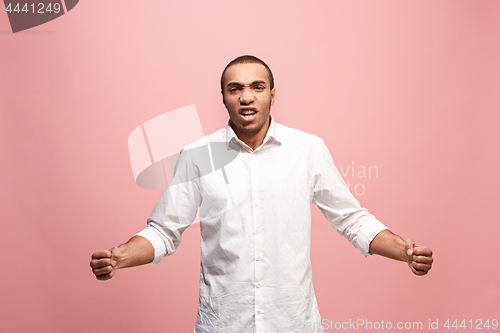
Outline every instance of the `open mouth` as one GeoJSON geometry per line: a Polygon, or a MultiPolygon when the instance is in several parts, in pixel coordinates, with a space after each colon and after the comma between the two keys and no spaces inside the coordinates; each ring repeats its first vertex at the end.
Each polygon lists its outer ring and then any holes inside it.
{"type": "Polygon", "coordinates": [[[240,114],[244,120],[249,121],[253,120],[255,118],[257,111],[254,109],[244,109],[239,111],[240,114]]]}

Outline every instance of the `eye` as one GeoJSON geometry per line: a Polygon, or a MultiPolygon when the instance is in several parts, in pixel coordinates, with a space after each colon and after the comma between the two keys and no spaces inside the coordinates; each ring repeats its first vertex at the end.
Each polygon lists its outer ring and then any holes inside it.
{"type": "Polygon", "coordinates": [[[233,87],[228,90],[231,92],[236,92],[240,90],[240,88],[234,87],[233,87]]]}
{"type": "Polygon", "coordinates": [[[264,90],[264,87],[262,86],[256,86],[255,89],[258,90],[264,90]]]}

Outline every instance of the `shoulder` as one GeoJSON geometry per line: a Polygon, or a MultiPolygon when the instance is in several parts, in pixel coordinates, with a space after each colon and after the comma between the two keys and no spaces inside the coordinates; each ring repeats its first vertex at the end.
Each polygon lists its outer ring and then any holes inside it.
{"type": "Polygon", "coordinates": [[[181,149],[176,163],[174,181],[174,184],[188,182],[186,181],[197,179],[202,176],[212,172],[212,159],[210,155],[209,146],[214,154],[213,148],[211,144],[215,142],[224,142],[226,130],[222,129],[205,136],[185,146],[181,149]]]}

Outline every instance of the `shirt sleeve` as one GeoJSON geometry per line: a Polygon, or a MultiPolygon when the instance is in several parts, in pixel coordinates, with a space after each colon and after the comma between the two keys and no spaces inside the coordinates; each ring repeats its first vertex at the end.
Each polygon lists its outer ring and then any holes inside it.
{"type": "Polygon", "coordinates": [[[153,263],[158,264],[164,256],[168,256],[174,253],[182,239],[182,234],[187,227],[193,223],[196,217],[197,210],[201,203],[201,197],[199,187],[199,173],[188,152],[182,151],[176,164],[173,178],[169,185],[156,205],[148,219],[146,228],[135,235],[146,238],[153,245],[155,252],[153,263]]]}
{"type": "Polygon", "coordinates": [[[312,202],[317,205],[329,222],[340,234],[348,239],[365,257],[370,255],[369,250],[370,243],[379,232],[388,228],[369,213],[367,209],[361,207],[359,203],[351,193],[347,185],[336,168],[332,157],[324,141],[320,139],[313,168],[313,182],[314,190],[312,202]]]}

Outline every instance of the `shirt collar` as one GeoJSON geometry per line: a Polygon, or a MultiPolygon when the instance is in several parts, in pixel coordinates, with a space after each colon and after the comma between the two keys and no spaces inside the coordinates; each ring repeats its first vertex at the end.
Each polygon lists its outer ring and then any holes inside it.
{"type": "MultiPolygon", "coordinates": [[[[267,142],[271,143],[275,143],[279,145],[281,144],[280,136],[279,131],[277,124],[272,116],[270,116],[270,124],[262,145],[257,148],[256,150],[267,143],[267,142]]],[[[232,128],[228,123],[226,130],[226,140],[227,148],[230,149],[230,143],[233,142],[238,144],[243,147],[252,149],[247,146],[244,142],[239,139],[232,128]]]]}

